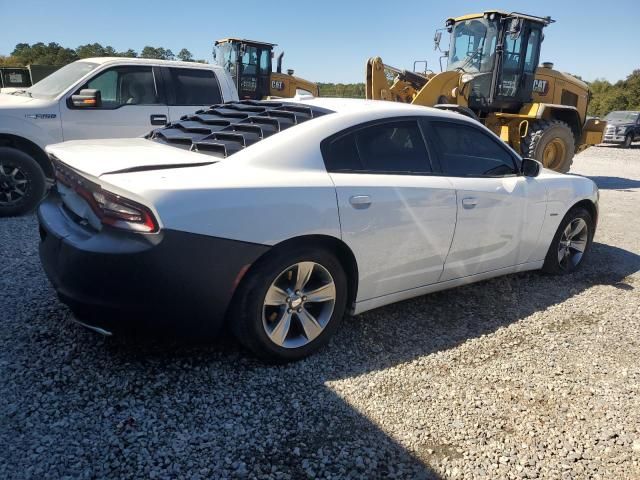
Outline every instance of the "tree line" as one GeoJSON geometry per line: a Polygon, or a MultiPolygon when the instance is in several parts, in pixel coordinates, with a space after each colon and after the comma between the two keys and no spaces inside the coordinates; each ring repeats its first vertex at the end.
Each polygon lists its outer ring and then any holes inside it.
{"type": "MultiPolygon", "coordinates": [[[[602,117],[611,111],[620,110],[631,110],[640,111],[640,69],[636,69],[623,80],[613,83],[603,79],[597,79],[592,82],[587,82],[591,90],[591,98],[588,109],[588,115],[602,117]]],[[[365,83],[353,83],[349,84],[337,83],[319,83],[320,96],[352,98],[365,98],[365,83]]]]}
{"type": "MultiPolygon", "coordinates": [[[[9,56],[0,56],[0,66],[26,66],[31,64],[50,65],[64,65],[83,58],[113,56],[170,60],[194,61],[206,63],[206,60],[195,60],[189,49],[183,48],[175,55],[172,50],[161,47],[145,46],[140,53],[132,49],[118,52],[111,45],[103,46],[98,43],[81,45],[74,49],[63,47],[57,43],[53,42],[47,44],[40,42],[34,44],[18,43],[9,56]]],[[[601,79],[590,82],[591,93],[592,97],[589,105],[588,114],[595,116],[603,116],[614,110],[640,110],[640,69],[634,69],[625,79],[614,83],[601,79]]],[[[352,98],[365,98],[365,83],[318,83],[321,96],[352,98]]]]}
{"type": "Polygon", "coordinates": [[[199,62],[206,63],[206,60],[196,60],[188,49],[183,48],[175,55],[172,50],[159,47],[145,46],[139,54],[133,49],[118,52],[111,45],[103,46],[97,43],[81,45],[74,49],[64,47],[54,42],[47,43],[40,42],[32,44],[19,42],[9,56],[0,56],[0,66],[54,65],[64,65],[83,58],[100,57],[120,57],[143,58],[170,60],[178,60],[190,62],[199,62]]]}

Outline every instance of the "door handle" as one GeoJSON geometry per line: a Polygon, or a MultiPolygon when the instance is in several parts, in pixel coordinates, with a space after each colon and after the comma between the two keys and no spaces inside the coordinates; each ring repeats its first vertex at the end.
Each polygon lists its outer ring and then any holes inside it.
{"type": "Polygon", "coordinates": [[[167,123],[167,115],[153,114],[151,115],[150,116],[150,121],[151,125],[166,125],[167,123]]]}
{"type": "Polygon", "coordinates": [[[371,205],[372,201],[370,196],[366,195],[356,195],[350,197],[349,201],[352,206],[357,209],[362,209],[367,208],[371,205]]]}
{"type": "Polygon", "coordinates": [[[462,198],[462,204],[465,209],[471,209],[475,207],[479,201],[475,198],[472,197],[462,198]]]}

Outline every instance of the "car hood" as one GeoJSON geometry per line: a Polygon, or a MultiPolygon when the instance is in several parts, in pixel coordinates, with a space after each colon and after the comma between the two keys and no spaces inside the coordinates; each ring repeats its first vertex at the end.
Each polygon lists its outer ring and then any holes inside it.
{"type": "Polygon", "coordinates": [[[18,94],[6,93],[0,93],[0,111],[7,109],[34,108],[40,108],[48,106],[55,102],[48,100],[41,99],[18,94]]]}
{"type": "Polygon", "coordinates": [[[47,146],[46,151],[67,165],[78,171],[97,177],[104,175],[131,172],[204,165],[214,163],[218,160],[213,157],[165,145],[143,138],[134,138],[130,139],[115,139],[70,141],[47,146]]]}

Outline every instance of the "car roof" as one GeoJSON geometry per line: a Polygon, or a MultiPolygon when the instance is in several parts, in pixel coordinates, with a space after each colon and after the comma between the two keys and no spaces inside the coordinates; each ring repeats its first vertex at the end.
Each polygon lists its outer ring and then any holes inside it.
{"type": "Polygon", "coordinates": [[[389,101],[344,98],[324,97],[300,97],[296,97],[291,99],[286,99],[287,102],[295,102],[312,107],[320,107],[338,113],[358,113],[385,112],[391,115],[421,115],[443,117],[460,119],[461,118],[468,119],[460,114],[429,107],[389,101]]]}
{"type": "Polygon", "coordinates": [[[156,65],[170,66],[208,68],[222,68],[217,65],[197,62],[188,62],[172,60],[149,59],[145,58],[119,57],[92,57],[78,60],[100,64],[115,63],[124,63],[156,65]]]}

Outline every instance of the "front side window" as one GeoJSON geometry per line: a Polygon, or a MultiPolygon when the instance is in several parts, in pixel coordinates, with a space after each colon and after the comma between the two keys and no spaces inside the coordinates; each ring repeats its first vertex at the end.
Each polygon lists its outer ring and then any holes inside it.
{"type": "Polygon", "coordinates": [[[170,68],[170,72],[175,92],[175,105],[187,106],[192,105],[212,105],[221,103],[221,94],[217,79],[213,70],[182,68],[170,68]]]}
{"type": "Polygon", "coordinates": [[[93,89],[100,90],[102,100],[102,104],[101,108],[110,109],[128,105],[152,105],[161,103],[156,88],[152,67],[116,67],[105,71],[101,73],[82,86],[81,89],[93,89]]]}
{"type": "Polygon", "coordinates": [[[527,44],[527,49],[525,59],[525,72],[530,73],[535,73],[537,66],[538,51],[540,44],[540,40],[541,30],[533,28],[530,32],[527,44]]]}
{"type": "Polygon", "coordinates": [[[271,72],[271,58],[270,51],[266,49],[262,49],[260,52],[260,75],[269,75],[271,72]]]}
{"type": "Polygon", "coordinates": [[[518,174],[512,155],[499,141],[477,128],[457,123],[443,122],[431,122],[430,126],[438,152],[442,170],[445,175],[462,177],[469,176],[475,177],[482,176],[505,176],[518,174]]]}
{"type": "Polygon", "coordinates": [[[419,127],[416,121],[398,121],[368,126],[342,136],[330,142],[327,148],[323,150],[328,171],[401,174],[420,173],[428,173],[432,171],[427,150],[419,127]]]}
{"type": "Polygon", "coordinates": [[[242,54],[242,58],[243,72],[250,75],[256,75],[258,72],[258,49],[253,46],[247,46],[242,54]]]}

